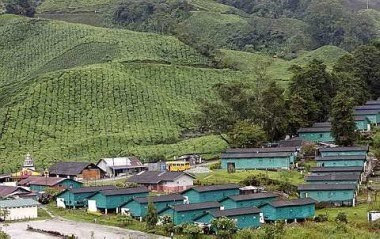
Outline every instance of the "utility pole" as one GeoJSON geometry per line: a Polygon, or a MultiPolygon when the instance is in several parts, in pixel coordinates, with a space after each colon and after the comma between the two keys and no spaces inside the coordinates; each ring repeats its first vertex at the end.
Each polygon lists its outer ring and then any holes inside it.
{"type": "Polygon", "coordinates": [[[369,8],[369,1],[371,0],[367,0],[367,11],[369,8]]]}

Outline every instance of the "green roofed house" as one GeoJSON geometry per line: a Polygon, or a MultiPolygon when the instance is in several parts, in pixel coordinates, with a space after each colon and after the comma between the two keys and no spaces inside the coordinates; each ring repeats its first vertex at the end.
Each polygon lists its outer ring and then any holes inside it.
{"type": "Polygon", "coordinates": [[[368,146],[363,146],[365,147],[341,147],[323,148],[319,149],[319,152],[322,157],[331,156],[350,155],[367,155],[369,148],[368,146]]]}
{"type": "Polygon", "coordinates": [[[235,221],[237,226],[239,229],[248,228],[256,228],[260,226],[261,222],[261,212],[259,208],[253,207],[248,207],[246,208],[235,208],[231,209],[219,210],[207,212],[195,219],[194,218],[194,222],[203,226],[211,227],[212,220],[222,217],[226,217],[235,221]]]}
{"type": "Polygon", "coordinates": [[[259,207],[262,212],[264,216],[264,221],[268,222],[279,221],[277,220],[294,221],[304,220],[315,216],[315,207],[316,201],[310,198],[300,198],[302,199],[283,200],[279,200],[268,203],[263,205],[259,207]]]}
{"type": "Polygon", "coordinates": [[[368,118],[368,119],[371,123],[372,124],[376,125],[380,123],[380,109],[355,109],[353,115],[356,116],[364,116],[368,118]]]}
{"type": "Polygon", "coordinates": [[[123,204],[136,197],[147,197],[150,191],[145,187],[134,187],[132,188],[122,188],[100,191],[98,192],[88,198],[88,210],[93,212],[99,210],[97,209],[103,210],[107,214],[109,210],[116,210],[116,214],[119,210],[119,209],[123,204]]]}
{"type": "Polygon", "coordinates": [[[339,156],[334,156],[316,157],[315,159],[317,163],[317,166],[324,167],[344,167],[348,166],[357,167],[366,167],[366,156],[364,155],[337,155],[339,156]]]}
{"type": "Polygon", "coordinates": [[[241,195],[230,196],[220,201],[221,204],[224,209],[238,208],[249,207],[257,207],[272,201],[276,200],[278,197],[278,195],[273,193],[267,192],[269,193],[256,193],[241,195]]]}
{"type": "Polygon", "coordinates": [[[215,201],[219,201],[229,196],[238,195],[240,194],[239,185],[235,184],[224,184],[222,185],[199,186],[197,186],[193,187],[182,192],[181,194],[186,198],[185,201],[192,203],[210,202],[215,201]]]}
{"type": "Polygon", "coordinates": [[[356,115],[358,116],[354,116],[354,120],[356,125],[357,130],[361,132],[366,132],[371,131],[371,122],[366,116],[360,115],[356,115]]]}
{"type": "Polygon", "coordinates": [[[290,169],[295,157],[293,153],[287,152],[274,152],[272,153],[223,153],[221,157],[221,165],[222,169],[227,169],[231,168],[244,170],[249,169],[290,169]]]}
{"type": "Polygon", "coordinates": [[[299,185],[298,189],[300,198],[304,198],[309,197],[314,199],[321,203],[322,202],[330,203],[336,205],[348,205],[355,206],[356,193],[357,185],[351,183],[349,184],[307,184],[299,185]]]}
{"type": "Polygon", "coordinates": [[[174,224],[174,225],[178,225],[186,223],[191,223],[197,218],[207,212],[220,210],[220,203],[213,201],[215,202],[207,202],[195,203],[176,205],[170,206],[166,209],[160,212],[159,215],[160,217],[165,216],[169,216],[171,217],[174,224]]]}
{"type": "Polygon", "coordinates": [[[146,216],[149,201],[151,201],[154,205],[157,211],[160,212],[166,209],[170,206],[180,204],[184,204],[184,196],[177,194],[169,194],[167,195],[163,195],[151,197],[136,197],[130,200],[121,206],[121,212],[124,214],[129,214],[134,217],[140,218],[140,220],[144,217],[146,216]]]}
{"type": "Polygon", "coordinates": [[[334,174],[318,175],[310,175],[305,178],[305,181],[310,184],[323,184],[321,183],[328,184],[352,184],[359,185],[360,181],[360,175],[356,174],[336,173],[332,173],[334,174]]]}
{"type": "Polygon", "coordinates": [[[86,206],[87,202],[87,198],[100,191],[115,189],[117,188],[114,186],[94,186],[92,187],[83,187],[79,188],[67,189],[62,192],[56,196],[57,207],[63,207],[61,208],[71,207],[73,208],[78,207],[82,207],[86,206]]]}
{"type": "Polygon", "coordinates": [[[41,192],[46,190],[46,188],[54,188],[60,190],[62,190],[70,188],[78,188],[82,187],[82,183],[72,179],[67,178],[51,177],[33,176],[29,176],[28,178],[21,180],[17,185],[22,186],[29,187],[31,191],[41,192]]]}
{"type": "Polygon", "coordinates": [[[334,142],[335,140],[332,135],[331,132],[331,127],[311,127],[309,128],[300,128],[298,131],[298,135],[302,140],[312,142],[318,143],[323,142],[334,142]]]}

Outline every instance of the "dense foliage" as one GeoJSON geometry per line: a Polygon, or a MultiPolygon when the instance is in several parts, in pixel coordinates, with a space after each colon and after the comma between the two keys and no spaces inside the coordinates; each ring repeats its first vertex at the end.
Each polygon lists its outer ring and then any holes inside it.
{"type": "Polygon", "coordinates": [[[5,3],[5,7],[6,13],[21,15],[29,17],[33,17],[35,15],[37,4],[35,0],[6,0],[5,3]]]}

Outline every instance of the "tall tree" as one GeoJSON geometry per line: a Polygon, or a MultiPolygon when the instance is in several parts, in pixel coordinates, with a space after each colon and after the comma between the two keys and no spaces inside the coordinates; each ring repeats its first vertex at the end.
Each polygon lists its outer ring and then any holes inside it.
{"type": "MultiPolygon", "coordinates": [[[[298,117],[303,117],[297,120],[310,123],[317,121],[323,121],[327,120],[328,115],[330,108],[331,100],[335,95],[335,88],[336,84],[335,79],[326,69],[326,65],[317,60],[313,60],[306,67],[294,66],[290,69],[293,73],[289,88],[289,98],[295,95],[298,97],[298,101],[289,101],[290,104],[296,103],[300,106],[301,100],[306,101],[303,105],[304,114],[298,114],[298,117]]],[[[289,106],[294,108],[297,106],[289,106]]]]}
{"type": "Polygon", "coordinates": [[[250,147],[260,147],[266,140],[266,135],[262,128],[260,126],[250,123],[246,121],[238,121],[234,126],[230,132],[228,134],[230,141],[230,145],[233,147],[249,148],[250,147]]]}
{"type": "Polygon", "coordinates": [[[353,116],[353,106],[354,106],[352,98],[347,96],[347,93],[343,91],[338,93],[334,98],[332,105],[331,117],[332,119],[331,124],[332,122],[332,135],[335,139],[336,144],[344,146],[351,146],[355,141],[356,137],[356,133],[355,131],[356,127],[355,122],[353,116]]]}
{"type": "Polygon", "coordinates": [[[5,1],[5,6],[6,12],[12,14],[21,15],[29,17],[34,17],[36,10],[36,5],[35,1],[31,0],[9,0],[5,1]]]}
{"type": "Polygon", "coordinates": [[[157,211],[152,201],[150,199],[148,203],[147,214],[145,218],[146,224],[148,228],[154,228],[156,225],[158,221],[158,216],[157,211]]]}

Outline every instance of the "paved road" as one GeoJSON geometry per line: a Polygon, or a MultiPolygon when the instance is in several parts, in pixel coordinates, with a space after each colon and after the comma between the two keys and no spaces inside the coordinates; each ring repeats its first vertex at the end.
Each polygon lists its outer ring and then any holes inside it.
{"type": "Polygon", "coordinates": [[[11,236],[11,239],[55,239],[60,238],[49,235],[41,233],[34,232],[30,232],[26,230],[28,224],[29,225],[36,229],[41,229],[46,230],[57,231],[63,234],[69,235],[74,234],[80,239],[166,239],[166,237],[152,235],[141,232],[123,229],[115,227],[106,226],[95,224],[90,223],[78,222],[54,218],[54,219],[35,221],[11,223],[6,226],[0,223],[1,229],[11,236]],[[93,232],[93,237],[90,236],[93,232]]]}

